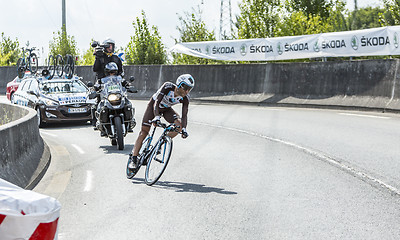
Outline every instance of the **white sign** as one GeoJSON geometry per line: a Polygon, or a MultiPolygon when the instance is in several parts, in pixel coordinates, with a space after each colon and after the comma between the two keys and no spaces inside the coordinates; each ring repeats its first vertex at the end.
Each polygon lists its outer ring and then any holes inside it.
{"type": "Polygon", "coordinates": [[[328,33],[309,35],[283,37],[237,40],[195,42],[179,43],[168,50],[172,52],[185,54],[208,59],[234,61],[258,61],[281,60],[311,58],[330,57],[346,57],[367,56],[400,55],[399,42],[400,26],[389,26],[380,28],[352,31],[328,33]]]}

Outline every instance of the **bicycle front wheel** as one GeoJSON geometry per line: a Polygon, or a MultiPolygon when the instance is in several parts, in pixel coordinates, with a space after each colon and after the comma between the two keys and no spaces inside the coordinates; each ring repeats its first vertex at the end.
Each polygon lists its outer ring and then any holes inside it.
{"type": "Polygon", "coordinates": [[[169,161],[172,151],[172,139],[168,136],[164,136],[158,143],[149,159],[149,161],[146,168],[145,175],[145,183],[150,186],[157,182],[165,170],[169,161]]]}

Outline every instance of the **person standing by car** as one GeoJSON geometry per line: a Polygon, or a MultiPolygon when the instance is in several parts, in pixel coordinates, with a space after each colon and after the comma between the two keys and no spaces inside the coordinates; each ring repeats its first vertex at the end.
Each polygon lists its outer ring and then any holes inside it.
{"type": "MultiPolygon", "coordinates": [[[[160,121],[162,115],[169,123],[175,123],[178,127],[182,129],[182,138],[187,138],[188,134],[186,130],[187,122],[187,117],[189,102],[189,93],[194,86],[194,78],[189,74],[184,74],[177,77],[176,84],[169,82],[164,83],[152,97],[149,102],[143,117],[141,130],[135,143],[134,148],[130,156],[132,159],[128,167],[131,169],[136,169],[138,162],[138,155],[143,142],[150,130],[151,124],[160,121]],[[172,108],[172,106],[179,103],[182,103],[182,119],[172,108]]],[[[176,132],[172,132],[168,134],[173,138],[179,133],[176,132]]]]}
{"type": "Polygon", "coordinates": [[[95,57],[95,61],[93,66],[93,70],[96,74],[96,77],[97,81],[98,81],[106,76],[106,74],[104,70],[106,65],[111,62],[115,62],[118,67],[117,75],[120,75],[122,78],[124,73],[121,59],[116,55],[114,54],[115,48],[115,42],[113,39],[109,38],[105,40],[104,40],[102,44],[103,47],[95,48],[95,52],[94,53],[95,57]]]}

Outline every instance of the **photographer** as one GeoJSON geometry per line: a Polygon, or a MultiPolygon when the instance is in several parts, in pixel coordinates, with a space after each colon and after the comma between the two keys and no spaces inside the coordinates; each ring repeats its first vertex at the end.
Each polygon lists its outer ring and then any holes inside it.
{"type": "Polygon", "coordinates": [[[118,70],[117,75],[119,75],[123,77],[123,68],[121,59],[116,55],[114,54],[115,48],[115,41],[110,38],[109,38],[104,41],[103,41],[102,45],[98,45],[98,43],[93,43],[92,47],[95,47],[95,51],[94,53],[95,57],[95,61],[93,67],[93,71],[97,73],[96,74],[97,81],[100,81],[100,79],[105,77],[106,75],[104,71],[106,65],[111,62],[115,62],[118,66],[118,70]]]}

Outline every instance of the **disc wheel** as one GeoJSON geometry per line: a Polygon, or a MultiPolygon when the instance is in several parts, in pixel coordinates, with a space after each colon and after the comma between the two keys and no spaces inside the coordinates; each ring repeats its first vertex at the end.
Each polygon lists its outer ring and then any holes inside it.
{"type": "Polygon", "coordinates": [[[169,136],[165,136],[158,144],[149,159],[149,161],[146,168],[145,175],[145,183],[150,186],[157,182],[161,176],[164,172],[166,168],[170,158],[172,150],[172,140],[169,136]]]}

